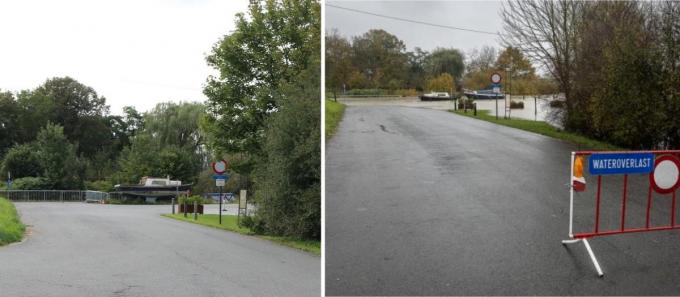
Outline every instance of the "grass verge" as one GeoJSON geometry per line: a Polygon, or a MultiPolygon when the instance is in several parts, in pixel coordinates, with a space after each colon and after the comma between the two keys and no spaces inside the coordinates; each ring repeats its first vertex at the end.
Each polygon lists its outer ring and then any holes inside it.
{"type": "Polygon", "coordinates": [[[234,232],[245,235],[253,236],[275,242],[279,244],[309,252],[316,255],[320,255],[320,241],[316,240],[304,240],[287,237],[264,235],[257,235],[248,228],[244,227],[239,227],[237,223],[237,216],[222,216],[222,225],[219,224],[219,215],[213,214],[199,215],[196,221],[193,220],[193,215],[188,214],[186,219],[183,214],[163,214],[163,216],[178,220],[216,228],[234,232]]]}
{"type": "Polygon", "coordinates": [[[454,111],[450,110],[450,112],[457,114],[490,122],[497,124],[531,132],[559,139],[583,146],[587,149],[600,150],[622,150],[622,148],[608,143],[589,138],[579,134],[561,130],[554,127],[545,122],[521,119],[504,119],[500,118],[497,120],[495,116],[490,115],[488,110],[477,110],[477,116],[474,116],[472,112],[465,113],[459,110],[454,111]]]}
{"type": "Polygon", "coordinates": [[[345,105],[329,100],[325,100],[325,135],[326,139],[328,139],[335,134],[338,125],[342,118],[345,109],[345,105]]]}
{"type": "Polygon", "coordinates": [[[25,226],[21,222],[19,218],[18,214],[13,204],[8,200],[4,198],[0,198],[0,246],[19,241],[21,240],[25,230],[25,226]]]}

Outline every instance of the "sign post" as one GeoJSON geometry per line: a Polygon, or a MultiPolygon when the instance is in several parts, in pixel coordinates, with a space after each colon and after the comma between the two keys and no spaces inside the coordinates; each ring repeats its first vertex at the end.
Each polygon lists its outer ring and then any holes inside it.
{"type": "MultiPolygon", "coordinates": [[[[495,94],[499,94],[500,92],[500,83],[502,79],[502,76],[498,73],[496,72],[492,74],[490,78],[493,85],[493,90],[495,94]]],[[[498,98],[494,98],[495,102],[496,112],[495,111],[496,116],[496,120],[498,120],[498,98]]]]}
{"type": "Polygon", "coordinates": [[[239,201],[239,207],[237,217],[237,224],[240,224],[240,215],[242,210],[244,211],[244,215],[248,216],[247,215],[247,191],[245,190],[240,190],[239,201]]]}
{"type": "Polygon", "coordinates": [[[216,185],[219,189],[219,224],[222,225],[222,191],[226,181],[229,177],[228,175],[224,175],[228,167],[228,164],[226,160],[220,160],[220,161],[212,163],[212,168],[216,175],[212,175],[216,182],[216,185]]]}

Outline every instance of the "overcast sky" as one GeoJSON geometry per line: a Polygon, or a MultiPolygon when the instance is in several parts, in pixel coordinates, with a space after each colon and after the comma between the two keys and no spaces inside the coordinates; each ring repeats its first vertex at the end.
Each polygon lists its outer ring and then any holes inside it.
{"type": "MultiPolygon", "coordinates": [[[[500,40],[496,35],[482,34],[436,27],[373,16],[326,6],[326,30],[338,29],[339,33],[346,37],[361,35],[371,29],[382,29],[395,35],[405,43],[407,50],[412,51],[415,46],[427,50],[431,50],[437,47],[451,47],[460,49],[465,53],[475,48],[480,48],[485,45],[500,47],[500,40]]],[[[502,6],[501,1],[354,1],[326,1],[327,4],[365,11],[377,14],[444,25],[489,32],[502,32],[502,24],[499,13],[502,6]]]]}
{"type": "Polygon", "coordinates": [[[14,91],[35,88],[51,77],[70,76],[84,84],[94,88],[99,94],[105,96],[113,114],[122,114],[122,106],[133,105],[140,111],[149,111],[157,102],[170,101],[205,101],[202,87],[208,75],[215,72],[205,63],[205,57],[220,37],[234,30],[234,15],[247,9],[248,0],[128,0],[106,1],[70,0],[50,1],[24,0],[8,1],[2,0],[0,4],[0,89],[14,91]]]}

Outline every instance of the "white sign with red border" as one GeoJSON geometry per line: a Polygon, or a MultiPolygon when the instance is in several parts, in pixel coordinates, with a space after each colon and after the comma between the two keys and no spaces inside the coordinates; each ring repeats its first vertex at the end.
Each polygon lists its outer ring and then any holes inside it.
{"type": "Polygon", "coordinates": [[[650,174],[650,182],[652,186],[657,193],[665,194],[673,192],[680,187],[680,160],[676,157],[672,155],[663,155],[655,159],[654,169],[652,174],[650,174]]]}
{"type": "Polygon", "coordinates": [[[228,165],[227,161],[223,160],[220,160],[220,161],[212,163],[212,167],[213,171],[217,174],[223,174],[228,169],[228,165]]]}

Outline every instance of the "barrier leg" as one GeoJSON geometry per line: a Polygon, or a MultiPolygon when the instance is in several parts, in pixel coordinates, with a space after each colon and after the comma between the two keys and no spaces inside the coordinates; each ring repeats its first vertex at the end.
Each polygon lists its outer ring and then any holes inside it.
{"type": "Polygon", "coordinates": [[[584,244],[587,250],[596,269],[599,277],[603,277],[603,275],[604,275],[596,258],[587,240],[588,239],[583,239],[584,244]]]}
{"type": "Polygon", "coordinates": [[[565,245],[574,243],[583,242],[597,272],[599,277],[603,277],[603,273],[599,264],[586,238],[580,239],[581,238],[577,239],[574,239],[562,240],[562,244],[565,245]]]}
{"type": "Polygon", "coordinates": [[[571,239],[567,240],[562,240],[562,244],[564,245],[569,244],[576,243],[581,241],[581,239],[571,239]]]}

